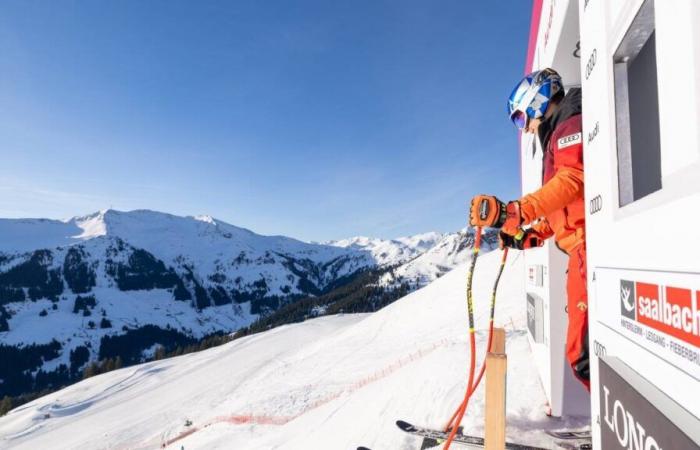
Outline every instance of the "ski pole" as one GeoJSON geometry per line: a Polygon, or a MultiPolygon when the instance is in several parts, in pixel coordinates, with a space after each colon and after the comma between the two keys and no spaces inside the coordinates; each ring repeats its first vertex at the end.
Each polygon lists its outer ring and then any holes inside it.
{"type": "MultiPolygon", "coordinates": [[[[508,247],[504,248],[498,273],[492,290],[489,323],[489,330],[487,344],[487,353],[491,351],[494,327],[495,307],[497,291],[500,279],[504,269],[508,252],[508,247]]],[[[471,391],[469,397],[476,391],[483,377],[485,370],[485,358],[483,364],[482,362],[481,368],[474,384],[471,388],[471,391]]],[[[460,405],[451,418],[447,428],[454,426],[453,422],[459,410],[462,406],[460,405]]]]}
{"type": "MultiPolygon", "coordinates": [[[[476,227],[472,254],[470,266],[467,278],[467,306],[469,326],[470,348],[470,366],[466,393],[463,401],[456,414],[456,424],[460,424],[465,413],[469,398],[471,394],[476,362],[475,357],[476,344],[475,341],[475,330],[473,308],[472,285],[473,276],[476,262],[480,250],[481,240],[481,227],[476,227]]],[[[448,450],[456,434],[458,427],[453,426],[443,449],[448,450]]]]}
{"type": "MultiPolygon", "coordinates": [[[[445,430],[451,429],[456,430],[466,410],[467,403],[471,396],[477,389],[483,377],[485,370],[485,357],[484,362],[481,366],[479,373],[473,385],[468,386],[468,391],[463,401],[457,409],[450,419],[449,423],[445,430]],[[455,422],[455,418],[461,413],[460,419],[455,422]]],[[[507,246],[503,251],[498,273],[492,290],[489,321],[489,331],[487,345],[487,353],[491,350],[493,335],[495,311],[495,306],[498,286],[506,263],[508,252],[507,246]]],[[[468,293],[472,290],[468,285],[468,293]]],[[[448,449],[450,441],[444,449],[448,449]]],[[[470,269],[473,273],[473,265],[470,269]]],[[[471,282],[471,278],[467,280],[471,282]]]]}
{"type": "MultiPolygon", "coordinates": [[[[508,247],[505,247],[503,251],[498,273],[492,290],[489,323],[489,332],[487,344],[487,353],[491,351],[494,326],[495,308],[497,291],[501,276],[504,270],[505,265],[508,253],[508,247]]],[[[485,358],[473,387],[472,391],[476,390],[480,383],[485,371],[485,358]]]]}

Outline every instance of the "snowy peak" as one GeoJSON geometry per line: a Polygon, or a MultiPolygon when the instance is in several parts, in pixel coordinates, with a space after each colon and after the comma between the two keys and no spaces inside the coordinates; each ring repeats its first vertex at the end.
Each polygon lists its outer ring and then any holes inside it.
{"type": "MultiPolygon", "coordinates": [[[[382,276],[381,283],[386,286],[395,286],[406,284],[413,288],[421,287],[435,280],[469,259],[470,252],[474,244],[474,228],[465,228],[456,233],[446,234],[427,250],[415,258],[386,273],[382,276]]],[[[482,233],[481,247],[485,252],[498,247],[497,230],[489,229],[482,233]]]]}
{"type": "Polygon", "coordinates": [[[246,229],[232,225],[208,215],[180,216],[149,210],[119,211],[107,208],[88,215],[75,217],[67,220],[29,219],[0,219],[0,252],[14,253],[71,246],[105,236],[119,238],[136,247],[143,248],[168,262],[184,255],[194,263],[208,261],[230,255],[238,256],[242,253],[256,258],[271,252],[290,254],[319,263],[327,263],[338,258],[353,256],[359,263],[350,268],[356,270],[362,266],[377,265],[382,266],[404,263],[430,250],[447,235],[431,232],[393,239],[381,239],[362,236],[328,242],[323,244],[307,243],[285,236],[263,236],[246,229]]]}
{"type": "MultiPolygon", "coordinates": [[[[382,276],[380,284],[386,287],[398,287],[405,284],[410,289],[420,288],[433,281],[468,260],[470,251],[474,243],[474,228],[468,227],[454,233],[443,234],[436,232],[431,232],[389,240],[364,237],[355,237],[331,242],[327,244],[340,247],[363,250],[369,252],[379,265],[390,267],[389,271],[382,276]]],[[[498,246],[497,230],[489,229],[482,233],[482,249],[487,252],[498,246]]]]}
{"type": "Polygon", "coordinates": [[[417,235],[388,240],[361,236],[328,242],[327,244],[332,246],[366,251],[370,253],[379,265],[391,265],[405,262],[418,256],[431,248],[443,238],[443,234],[435,232],[430,232],[417,235]]]}
{"type": "Polygon", "coordinates": [[[443,233],[433,232],[429,232],[411,236],[394,239],[410,247],[415,248],[421,251],[426,251],[431,248],[445,236],[443,233]]]}
{"type": "Polygon", "coordinates": [[[249,230],[235,226],[209,216],[184,217],[148,210],[137,210],[125,212],[108,209],[84,216],[75,217],[65,221],[42,219],[0,219],[0,252],[12,253],[69,246],[103,236],[118,237],[136,246],[145,248],[163,257],[174,257],[181,253],[200,254],[204,252],[225,250],[229,252],[252,251],[272,251],[288,253],[301,253],[316,261],[331,259],[345,253],[336,248],[305,243],[288,237],[259,235],[249,230]]]}
{"type": "Polygon", "coordinates": [[[68,222],[74,224],[84,232],[80,234],[72,237],[79,240],[88,240],[97,237],[107,235],[107,224],[105,219],[105,215],[108,210],[101,210],[96,213],[82,217],[76,217],[69,220],[68,222]]]}
{"type": "Polygon", "coordinates": [[[206,215],[200,215],[196,216],[193,216],[194,219],[202,222],[212,224],[212,225],[216,225],[216,221],[212,216],[206,215]]]}
{"type": "Polygon", "coordinates": [[[149,210],[136,210],[125,212],[109,209],[86,216],[70,219],[67,223],[73,223],[84,231],[80,237],[84,239],[106,235],[133,238],[137,240],[142,240],[147,236],[156,237],[159,233],[176,234],[184,236],[190,235],[227,234],[226,238],[239,238],[244,240],[256,235],[249,230],[233,226],[209,216],[180,216],[149,210]]]}

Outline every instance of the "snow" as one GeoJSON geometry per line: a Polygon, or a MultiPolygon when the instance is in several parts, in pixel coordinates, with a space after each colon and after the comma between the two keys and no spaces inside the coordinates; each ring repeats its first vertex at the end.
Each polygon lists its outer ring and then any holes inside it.
{"type": "Polygon", "coordinates": [[[83,230],[83,232],[73,238],[81,240],[88,240],[97,237],[107,235],[107,224],[105,220],[105,215],[107,214],[107,210],[102,210],[95,214],[81,218],[73,219],[73,220],[79,228],[83,230]]]}
{"type": "Polygon", "coordinates": [[[64,222],[56,220],[42,219],[0,219],[0,252],[22,252],[46,248],[53,248],[62,245],[67,245],[79,241],[76,237],[85,232],[73,222],[64,222]]]}
{"type": "Polygon", "coordinates": [[[12,318],[10,331],[0,333],[0,339],[4,345],[21,345],[29,343],[48,343],[55,339],[64,345],[59,356],[42,366],[43,370],[50,371],[62,364],[70,366],[69,353],[80,345],[99,350],[101,340],[104,336],[123,334],[122,327],[134,329],[147,324],[156,325],[165,330],[168,326],[198,338],[223,330],[235,330],[251,322],[255,316],[240,307],[248,305],[233,305],[211,306],[194,315],[188,302],[173,301],[171,293],[166,290],[159,289],[148,291],[131,291],[127,292],[97,287],[92,292],[100,299],[89,317],[73,313],[74,295],[57,303],[57,310],[52,310],[52,303],[47,300],[30,301],[6,305],[6,309],[14,314],[12,318]],[[100,329],[101,313],[104,308],[112,328],[100,329]],[[48,317],[39,317],[39,313],[44,309],[48,312],[48,317]],[[96,325],[93,329],[89,325],[90,320],[96,325]]]}
{"type": "MultiPolygon", "coordinates": [[[[469,355],[465,296],[466,264],[462,264],[436,281],[373,314],[328,316],[274,329],[201,352],[127,368],[97,376],[17,408],[0,419],[0,447],[70,449],[78,448],[154,449],[163,446],[173,449],[298,449],[323,448],[354,449],[360,444],[376,449],[418,449],[419,440],[398,430],[393,423],[399,418],[424,426],[442,427],[463,396],[469,355]]],[[[573,417],[563,421],[544,416],[545,398],[533,363],[526,334],[524,267],[517,251],[512,253],[503,276],[498,297],[496,325],[506,327],[508,363],[508,439],[549,448],[551,441],[541,430],[582,424],[573,417]]],[[[485,348],[491,286],[498,268],[499,250],[479,257],[474,288],[478,349],[485,348]]],[[[483,434],[483,387],[477,391],[463,423],[466,433],[483,434]]]]}
{"type": "MultiPolygon", "coordinates": [[[[380,284],[387,286],[398,285],[406,281],[413,286],[422,287],[469,260],[471,252],[471,247],[464,244],[468,230],[464,229],[459,232],[443,235],[428,248],[418,256],[383,275],[380,284]]],[[[492,249],[491,245],[486,241],[482,241],[482,251],[488,251],[492,249]]]]}
{"type": "Polygon", "coordinates": [[[416,235],[389,240],[360,236],[334,241],[327,242],[327,244],[332,246],[366,251],[370,253],[379,265],[388,265],[402,263],[418,256],[431,248],[443,238],[443,234],[435,232],[429,232],[416,235]]]}

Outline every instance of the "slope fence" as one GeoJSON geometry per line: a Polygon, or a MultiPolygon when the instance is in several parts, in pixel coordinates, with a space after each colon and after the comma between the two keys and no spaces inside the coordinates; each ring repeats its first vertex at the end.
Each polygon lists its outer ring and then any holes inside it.
{"type": "Polygon", "coordinates": [[[169,439],[161,441],[161,448],[165,448],[203,429],[215,424],[226,423],[237,425],[246,424],[271,425],[283,425],[346,394],[349,394],[368,385],[387,377],[402,368],[430,354],[437,349],[443,347],[448,347],[465,344],[464,340],[454,340],[442,339],[395,361],[391,364],[377,371],[350,384],[341,391],[331,394],[305,406],[302,410],[291,416],[274,416],[255,414],[244,414],[217,416],[199,426],[194,426],[169,439]]]}

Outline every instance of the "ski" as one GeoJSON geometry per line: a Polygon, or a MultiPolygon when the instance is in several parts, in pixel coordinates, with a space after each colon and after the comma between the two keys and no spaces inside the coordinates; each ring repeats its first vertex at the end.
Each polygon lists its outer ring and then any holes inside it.
{"type": "MultiPolygon", "coordinates": [[[[553,443],[559,448],[569,450],[591,450],[592,446],[590,442],[590,432],[584,431],[544,431],[547,435],[560,440],[553,443]],[[577,441],[589,441],[587,442],[575,442],[577,441]]],[[[440,430],[418,427],[402,420],[398,420],[396,424],[398,428],[407,433],[415,435],[424,438],[421,449],[427,449],[438,446],[448,439],[450,433],[440,430]]],[[[460,445],[477,449],[484,448],[484,439],[481,437],[462,434],[461,426],[459,432],[454,436],[453,442],[460,445]]],[[[543,448],[510,442],[506,442],[505,448],[512,450],[547,450],[543,448]]],[[[356,450],[370,450],[369,448],[361,446],[356,450]]]]}
{"type": "Polygon", "coordinates": [[[592,450],[592,443],[588,442],[578,442],[571,440],[564,440],[555,442],[558,448],[569,450],[592,450]]]}
{"type": "Polygon", "coordinates": [[[577,431],[573,431],[561,430],[559,431],[545,430],[545,433],[555,438],[565,440],[590,440],[592,436],[590,430],[577,431]]]}
{"type": "MultiPolygon", "coordinates": [[[[431,439],[439,442],[447,440],[449,436],[449,432],[418,427],[404,421],[400,420],[395,423],[402,431],[418,436],[431,439]]],[[[476,448],[484,448],[484,440],[482,437],[460,434],[456,434],[453,440],[453,442],[466,446],[476,448]]],[[[542,448],[507,442],[504,448],[511,450],[547,450],[542,448]]]]}
{"type": "Polygon", "coordinates": [[[569,450],[588,450],[592,449],[592,436],[590,430],[572,431],[574,430],[561,430],[557,431],[551,430],[545,430],[546,434],[558,440],[557,445],[561,448],[569,450]]]}

